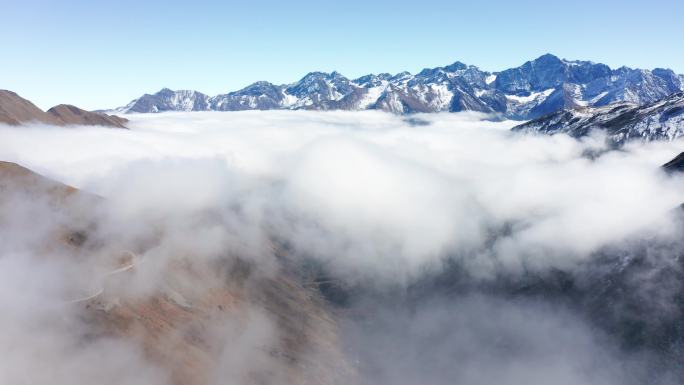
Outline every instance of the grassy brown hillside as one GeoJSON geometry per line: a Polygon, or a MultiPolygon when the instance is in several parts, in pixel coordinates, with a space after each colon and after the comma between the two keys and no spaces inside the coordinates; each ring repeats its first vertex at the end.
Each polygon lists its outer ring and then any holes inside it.
{"type": "Polygon", "coordinates": [[[102,113],[95,113],[83,110],[72,105],[66,105],[62,104],[51,108],[46,112],[51,115],[64,124],[69,125],[93,125],[113,127],[126,128],[125,124],[129,120],[113,115],[109,115],[102,113]]]}
{"type": "Polygon", "coordinates": [[[89,264],[91,259],[109,252],[109,272],[100,285],[64,302],[83,323],[78,329],[82,345],[101,339],[122,340],[140,347],[148,360],[167,373],[170,385],[257,384],[349,384],[354,382],[354,371],[341,351],[336,322],[318,291],[305,285],[284,264],[261,274],[254,262],[232,254],[218,259],[207,259],[185,254],[146,257],[146,245],[110,245],[102,233],[96,235],[98,206],[106,206],[106,200],[44,177],[14,163],[0,161],[0,207],[10,208],[18,197],[28,202],[44,201],[45,205],[36,204],[31,210],[35,217],[21,219],[38,224],[59,219],[58,231],[42,240],[41,250],[48,250],[44,254],[77,259],[78,263],[89,264]],[[154,269],[155,283],[147,291],[131,294],[129,288],[140,274],[148,274],[150,269],[154,269]],[[36,213],[37,209],[45,209],[45,214],[36,213]]]}
{"type": "Polygon", "coordinates": [[[50,124],[62,124],[57,118],[43,111],[29,101],[20,97],[19,95],[11,91],[5,90],[0,90],[0,122],[12,125],[18,125],[25,122],[34,121],[50,124]]]}
{"type": "Polygon", "coordinates": [[[36,122],[54,125],[94,125],[118,128],[126,128],[125,124],[128,120],[117,116],[100,113],[86,111],[71,105],[60,105],[53,107],[46,112],[43,111],[32,103],[12,91],[4,90],[0,90],[0,123],[12,125],[19,125],[30,122],[36,122]]]}

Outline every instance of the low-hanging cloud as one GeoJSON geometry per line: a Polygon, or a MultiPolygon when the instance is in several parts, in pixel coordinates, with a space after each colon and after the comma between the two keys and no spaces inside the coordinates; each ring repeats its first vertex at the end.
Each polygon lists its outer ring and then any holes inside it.
{"type": "Polygon", "coordinates": [[[372,112],[271,112],[166,114],[133,116],[130,131],[77,128],[61,129],[36,126],[1,130],[1,157],[111,199],[120,221],[129,216],[132,227],[143,217],[174,215],[183,221],[191,213],[240,207],[243,221],[234,229],[238,238],[261,242],[265,231],[272,231],[303,251],[327,260],[343,269],[383,272],[389,267],[403,277],[452,253],[463,252],[478,256],[477,266],[486,267],[494,258],[498,264],[517,269],[522,263],[545,266],[573,262],[567,258],[581,259],[606,244],[620,240],[646,225],[653,227],[683,200],[683,178],[668,177],[657,168],[678,152],[678,143],[635,144],[594,157],[588,155],[604,151],[602,137],[596,136],[579,141],[563,136],[526,136],[509,133],[512,123],[484,121],[478,114],[442,114],[421,116],[429,125],[415,126],[396,116],[372,112]],[[511,230],[484,249],[483,244],[504,225],[511,230]]]}
{"type": "MultiPolygon", "coordinates": [[[[0,157],[96,195],[99,203],[91,208],[98,219],[87,242],[98,246],[86,262],[44,262],[43,255],[57,253],[35,245],[71,219],[51,218],[36,228],[28,218],[39,203],[16,195],[3,206],[10,221],[0,223],[6,242],[0,246],[0,263],[7,267],[0,300],[13,309],[3,323],[16,324],[18,318],[39,314],[16,301],[16,292],[38,293],[26,303],[42,310],[46,293],[55,293],[63,299],[87,295],[107,283],[107,289],[125,298],[143,298],[169,282],[169,264],[181,256],[209,263],[232,255],[252,262],[263,277],[275,274],[277,262],[274,246],[287,248],[290,254],[322,263],[327,273],[353,283],[370,281],[400,286],[410,284],[426,273],[440,271],[445,259],[459,259],[472,275],[486,279],[497,274],[571,268],[595,257],[600,250],[636,236],[676,239],[671,211],[684,201],[684,178],[665,174],[658,167],[681,151],[681,142],[636,143],[611,151],[598,133],[578,141],[566,136],[527,136],[509,132],[514,122],[488,120],[485,115],[471,113],[419,115],[421,125],[398,116],[376,112],[247,111],[231,113],[172,113],[131,116],[130,130],[32,125],[0,128],[0,157]],[[124,284],[100,279],[125,252],[142,262],[124,284]],[[45,279],[18,280],[16,272],[45,279]],[[59,276],[86,277],[60,281],[59,276]]],[[[473,331],[473,339],[486,338],[487,332],[471,330],[479,317],[499,317],[490,329],[501,329],[504,319],[515,319],[505,338],[519,334],[535,351],[493,375],[506,376],[548,364],[567,374],[554,384],[592,383],[619,384],[619,355],[605,352],[582,320],[573,320],[571,330],[558,336],[568,348],[567,355],[545,363],[536,359],[549,349],[520,318],[520,308],[489,298],[464,300],[462,308],[472,310],[468,317],[429,310],[439,322],[461,319],[461,329],[448,339],[456,344],[473,331]],[[605,368],[589,380],[565,361],[576,359],[581,366],[604,353],[609,357],[605,368]]],[[[153,364],[144,361],[134,346],[103,340],[101,349],[111,355],[112,369],[138,364],[145,380],[122,378],[120,384],[165,383],[164,374],[153,364]]],[[[275,332],[271,321],[256,309],[257,321],[250,344],[267,345],[275,332]]],[[[462,368],[464,378],[475,385],[478,371],[494,364],[503,353],[497,350],[476,363],[462,368]]],[[[553,311],[532,307],[541,328],[560,332],[564,325],[553,311]]],[[[232,350],[223,346],[220,360],[226,367],[215,371],[222,377],[244,366],[232,350]]],[[[56,342],[51,346],[56,354],[71,349],[74,339],[60,329],[48,328],[56,342]]],[[[537,377],[517,376],[530,383],[547,383],[548,372],[536,372],[537,377]]],[[[470,355],[482,342],[472,342],[457,354],[470,355]]],[[[402,311],[389,313],[388,318],[406,319],[402,311]]],[[[16,343],[5,336],[0,349],[16,343]]],[[[262,353],[253,362],[273,361],[262,353]]],[[[399,370],[382,380],[400,378],[399,370]]],[[[421,325],[434,318],[418,318],[421,325]]],[[[30,331],[16,330],[19,336],[30,331]]]]}

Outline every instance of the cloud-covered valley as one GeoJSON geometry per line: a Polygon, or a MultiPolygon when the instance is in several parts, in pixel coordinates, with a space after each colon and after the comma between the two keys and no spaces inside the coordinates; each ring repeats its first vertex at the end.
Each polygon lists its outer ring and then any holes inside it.
{"type": "Polygon", "coordinates": [[[565,264],[568,258],[582,258],[609,242],[619,241],[646,226],[665,228],[666,213],[683,201],[683,179],[668,176],[657,167],[678,154],[680,143],[631,144],[620,151],[604,151],[599,135],[580,142],[563,136],[526,136],[508,132],[512,123],[487,121],[477,114],[441,114],[415,117],[423,125],[389,114],[369,112],[248,112],[227,114],[213,113],[134,115],[131,132],[85,128],[25,127],[0,130],[2,158],[22,165],[49,177],[108,198],[119,216],[171,215],[182,220],[191,213],[234,206],[250,212],[243,217],[251,223],[240,230],[251,234],[243,239],[258,238],[258,232],[274,231],[306,252],[328,259],[344,268],[408,274],[455,251],[469,251],[483,268],[495,262],[514,269],[524,264],[539,265],[565,264]],[[500,228],[507,227],[507,235],[481,249],[500,228]]]}
{"type": "MultiPolygon", "coordinates": [[[[339,306],[340,345],[362,383],[567,384],[623,384],[632,380],[621,373],[627,365],[647,378],[655,361],[664,366],[662,384],[670,383],[671,365],[654,358],[646,324],[642,344],[627,350],[616,336],[605,331],[611,317],[592,323],[593,297],[587,294],[601,275],[596,267],[614,266],[614,255],[627,266],[632,257],[646,255],[639,268],[623,270],[625,298],[650,298],[653,324],[679,318],[679,285],[669,274],[678,273],[681,227],[676,209],[684,200],[684,177],[666,173],[659,167],[682,151],[682,142],[631,143],[619,149],[608,148],[599,132],[580,141],[563,135],[535,136],[510,132],[513,122],[492,120],[486,115],[470,113],[399,116],[376,112],[253,111],[228,113],[203,112],[130,115],[129,131],[94,127],[0,126],[0,158],[87,192],[87,200],[65,201],[72,211],[57,210],[48,202],[8,189],[1,200],[0,303],[7,310],[0,321],[0,351],[12,353],[14,368],[27,368],[40,349],[59,366],[65,367],[64,352],[96,383],[100,375],[123,384],[152,384],[168,382],[164,368],[144,357],[145,348],[112,338],[86,348],[103,352],[109,371],[87,372],[88,351],[78,347],[71,327],[84,328],[79,310],[50,310],[54,304],[101,290],[114,298],[108,305],[147,298],[160,290],[178,303],[191,302],[203,288],[212,290],[227,279],[212,269],[227,259],[239,258],[250,263],[252,286],[279,275],[285,254],[291,269],[314,265],[313,273],[340,283],[345,301],[330,306],[339,306]],[[85,252],[41,244],[64,226],[88,233],[85,252]],[[106,277],[116,260],[132,257],[137,260],[134,275],[106,277]],[[573,289],[562,290],[546,279],[559,273],[572,275],[573,289]],[[576,289],[579,307],[552,298],[576,289]],[[198,263],[191,274],[178,268],[181,258],[198,263]],[[524,299],[507,297],[523,288],[532,294],[524,299]],[[128,378],[120,367],[131,368],[142,375],[128,378]],[[50,324],[53,314],[62,314],[64,324],[50,324]],[[80,259],[54,257],[79,253],[80,259]],[[605,364],[591,370],[597,359],[605,364]]],[[[283,378],[285,371],[261,348],[282,337],[282,321],[264,311],[261,288],[241,315],[212,319],[211,334],[217,342],[218,369],[206,375],[206,383],[249,383],[283,378]],[[266,368],[272,377],[254,378],[251,373],[266,368]]],[[[630,315],[615,322],[636,322],[628,303],[612,312],[630,315]]],[[[25,369],[0,374],[0,382],[21,378],[25,369]]],[[[55,383],[80,383],[69,373],[55,383]]],[[[42,377],[28,375],[29,383],[42,383],[42,377]]]]}

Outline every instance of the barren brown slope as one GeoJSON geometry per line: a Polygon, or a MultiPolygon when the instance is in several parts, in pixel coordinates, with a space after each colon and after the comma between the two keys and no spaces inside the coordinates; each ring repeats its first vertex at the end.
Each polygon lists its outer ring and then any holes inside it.
{"type": "Polygon", "coordinates": [[[45,112],[26,99],[11,91],[5,90],[0,90],[0,123],[15,125],[19,125],[30,122],[37,122],[54,125],[94,125],[117,128],[128,128],[124,125],[129,120],[113,115],[109,115],[102,113],[90,112],[71,105],[58,105],[45,112]]]}
{"type": "MultiPolygon", "coordinates": [[[[321,385],[352,384],[356,374],[342,352],[338,338],[337,324],[318,291],[306,285],[284,268],[267,275],[255,273],[253,263],[243,261],[238,255],[228,255],[218,260],[209,260],[192,255],[164,255],[161,261],[146,260],[146,245],[114,244],[96,230],[98,225],[95,204],[82,197],[89,194],[42,176],[14,163],[0,161],[0,211],[19,201],[26,205],[45,199],[49,204],[30,207],[36,222],[54,222],[46,218],[56,213],[35,211],[45,207],[56,207],[60,225],[54,233],[58,237],[47,237],[40,246],[44,250],[59,250],[61,255],[87,263],[94,256],[105,257],[104,261],[111,261],[111,270],[132,267],[109,277],[105,285],[67,299],[86,325],[81,329],[83,346],[97,339],[119,339],[131,342],[142,348],[149,360],[163,370],[170,378],[169,385],[214,385],[218,376],[233,384],[285,385],[294,384],[321,385]],[[158,265],[161,279],[147,295],[127,296],[125,287],[134,280],[141,266],[158,265]],[[264,332],[259,319],[263,313],[273,330],[264,332]]],[[[98,204],[106,205],[104,198],[97,198],[98,204]]]]}
{"type": "Polygon", "coordinates": [[[12,125],[19,125],[25,122],[35,121],[43,123],[54,124],[62,124],[59,119],[43,111],[29,101],[21,97],[17,94],[11,91],[5,90],[0,90],[0,123],[4,123],[12,125]]]}
{"type": "MultiPolygon", "coordinates": [[[[0,236],[5,235],[1,232],[6,230],[7,221],[18,212],[22,212],[19,204],[23,202],[29,202],[32,207],[39,207],[40,218],[35,218],[36,221],[50,222],[54,224],[50,236],[43,241],[45,248],[54,249],[66,247],[72,249],[81,245],[85,236],[83,230],[94,225],[92,213],[103,199],[99,196],[81,191],[71,186],[56,181],[34,172],[15,163],[0,161],[0,212],[4,214],[0,221],[0,236]],[[82,210],[85,206],[89,210],[82,210]]],[[[28,219],[37,213],[29,211],[23,216],[28,219]]]]}
{"type": "Polygon", "coordinates": [[[0,161],[0,193],[15,192],[20,192],[26,194],[27,196],[40,195],[45,198],[58,200],[63,199],[73,194],[78,190],[73,187],[54,181],[15,163],[10,162],[0,161]]]}
{"type": "Polygon", "coordinates": [[[51,108],[46,112],[63,123],[69,125],[95,125],[122,128],[127,128],[124,124],[129,120],[113,115],[109,115],[102,113],[96,113],[87,111],[71,105],[62,104],[51,108]]]}
{"type": "MultiPolygon", "coordinates": [[[[170,385],[203,384],[216,383],[216,373],[227,371],[225,381],[239,385],[290,385],[299,384],[320,385],[353,384],[355,376],[340,347],[336,322],[315,290],[305,287],[283,272],[269,278],[244,277],[234,263],[226,260],[223,264],[203,265],[193,261],[176,259],[163,274],[165,282],[157,293],[145,299],[133,300],[118,297],[115,293],[107,292],[83,304],[96,324],[95,333],[107,337],[122,338],[135,341],[142,346],[148,357],[168,373],[172,381],[170,385]],[[259,314],[265,315],[274,328],[270,331],[259,330],[262,320],[259,314]],[[194,288],[188,286],[187,282],[197,282],[194,288]],[[228,367],[238,365],[238,369],[228,367]]],[[[127,280],[123,273],[119,279],[127,280]]]]}

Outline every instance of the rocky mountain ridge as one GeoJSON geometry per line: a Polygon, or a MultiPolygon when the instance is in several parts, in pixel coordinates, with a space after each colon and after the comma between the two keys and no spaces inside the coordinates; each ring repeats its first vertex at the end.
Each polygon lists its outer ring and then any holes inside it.
{"type": "Polygon", "coordinates": [[[562,110],[525,123],[513,128],[513,131],[535,134],[547,134],[551,135],[561,133],[577,138],[588,135],[592,130],[604,131],[609,140],[618,145],[631,140],[642,140],[646,141],[659,140],[674,140],[684,135],[684,91],[669,96],[661,100],[643,105],[631,103],[619,103],[601,107],[586,107],[562,110]]]}
{"type": "Polygon", "coordinates": [[[381,110],[396,113],[474,111],[499,114],[510,119],[534,119],[566,108],[602,106],[618,102],[645,104],[654,102],[677,92],[684,91],[684,76],[667,69],[646,70],[623,67],[612,69],[608,65],[586,61],[570,61],[547,54],[520,66],[498,72],[484,71],[475,66],[457,62],[443,67],[427,68],[416,74],[404,72],[393,75],[387,73],[366,75],[355,79],[349,79],[337,72],[311,72],[295,83],[278,85],[263,81],[256,82],[240,90],[213,96],[190,90],[175,91],[165,88],[154,94],[146,94],[115,110],[120,113],[143,113],[173,111],[221,111],[295,109],[328,110],[381,110]]]}

